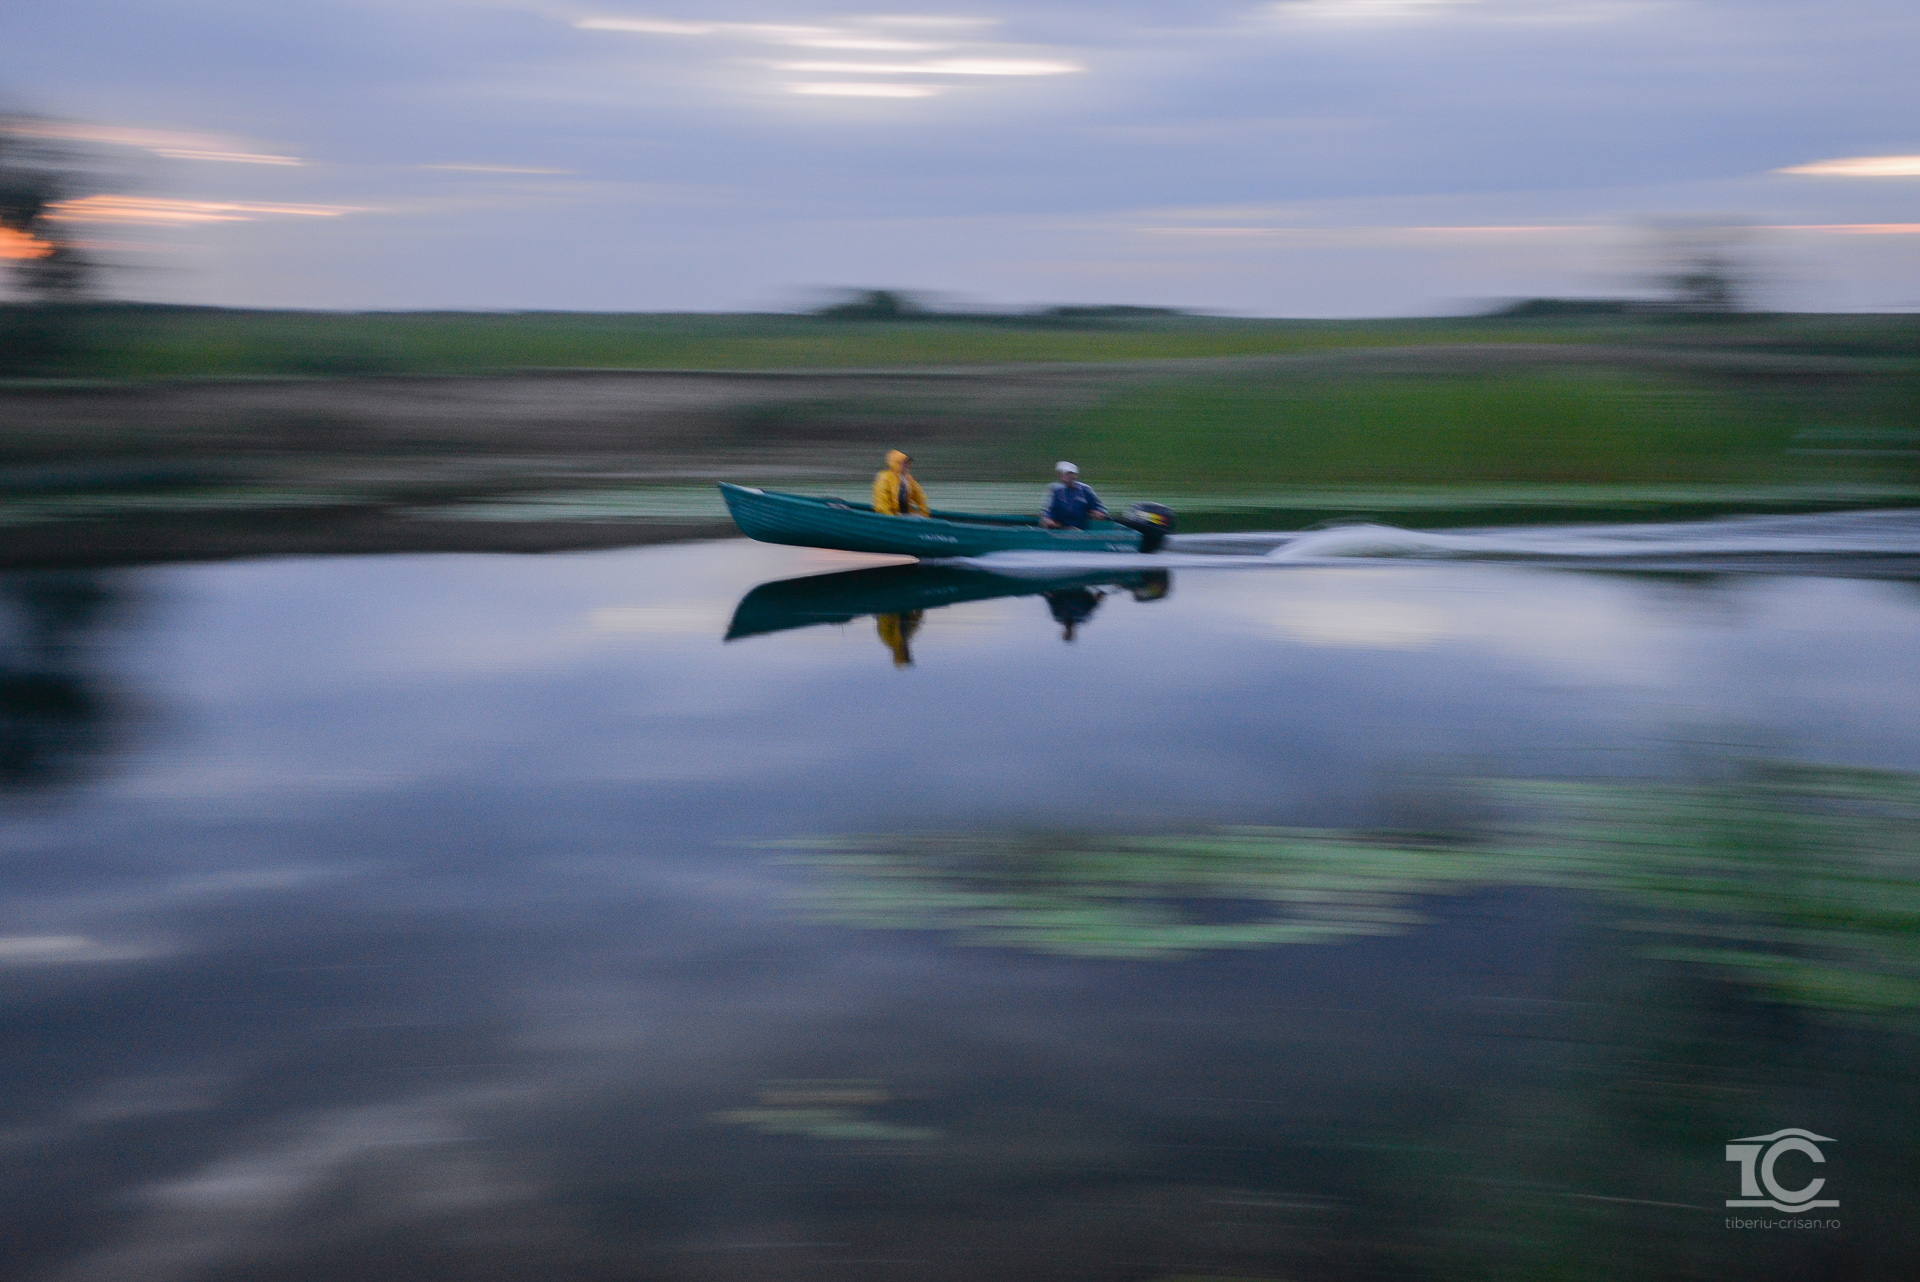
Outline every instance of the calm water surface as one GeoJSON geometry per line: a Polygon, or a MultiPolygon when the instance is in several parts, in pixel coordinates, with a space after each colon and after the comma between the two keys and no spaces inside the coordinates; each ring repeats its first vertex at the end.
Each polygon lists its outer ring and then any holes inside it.
{"type": "Polygon", "coordinates": [[[1229,948],[1225,928],[1270,911],[1241,897],[1167,892],[1157,909],[1201,930],[1196,947],[1132,948],[985,946],[918,900],[887,927],[855,925],[797,839],[990,840],[1030,850],[1241,825],[1471,837],[1499,810],[1479,780],[1725,781],[1755,758],[1920,771],[1920,592],[1911,581],[1802,572],[1652,575],[1466,560],[1065,571],[1042,566],[980,589],[976,571],[919,567],[750,591],[877,561],[738,541],[557,557],[430,556],[257,562],[6,580],[8,705],[0,924],[0,1150],[7,1207],[0,1276],[38,1279],[631,1278],[1047,1278],[1553,1276],[1569,1260],[1601,1277],[1901,1276],[1913,1257],[1910,1028],[1824,1019],[1704,971],[1656,961],[1589,897],[1535,882],[1413,897],[1419,920],[1308,944],[1229,948]],[[1831,1231],[1728,1230],[1726,1141],[1796,1125],[1832,1138],[1825,1174],[1843,1205],[1831,1231]]]}

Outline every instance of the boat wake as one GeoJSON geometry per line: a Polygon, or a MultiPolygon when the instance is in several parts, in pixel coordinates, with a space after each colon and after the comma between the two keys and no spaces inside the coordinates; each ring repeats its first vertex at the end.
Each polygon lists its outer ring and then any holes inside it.
{"type": "Polygon", "coordinates": [[[1757,516],[1668,523],[1506,527],[1447,531],[1418,531],[1377,524],[1355,524],[1298,532],[1175,535],[1165,550],[1152,556],[1127,553],[1011,552],[942,561],[1014,576],[1043,576],[1073,569],[1220,568],[1242,569],[1325,565],[1384,559],[1513,562],[1553,566],[1688,571],[1846,574],[1882,577],[1920,576],[1920,509],[1779,516],[1757,516]]]}

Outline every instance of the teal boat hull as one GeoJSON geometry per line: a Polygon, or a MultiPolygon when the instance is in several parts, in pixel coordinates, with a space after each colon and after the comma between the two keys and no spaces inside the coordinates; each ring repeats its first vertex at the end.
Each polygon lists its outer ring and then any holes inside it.
{"type": "Polygon", "coordinates": [[[720,482],[719,488],[736,524],[748,537],[769,543],[925,558],[973,557],[1008,551],[1138,552],[1142,535],[1109,522],[1097,522],[1085,531],[1041,528],[1037,517],[970,514],[935,510],[931,518],[893,516],[874,512],[870,506],[824,497],[801,496],[720,482]]]}

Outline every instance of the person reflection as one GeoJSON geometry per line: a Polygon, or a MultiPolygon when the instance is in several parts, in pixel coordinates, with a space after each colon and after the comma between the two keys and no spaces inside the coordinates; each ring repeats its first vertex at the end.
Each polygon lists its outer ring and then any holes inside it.
{"type": "Polygon", "coordinates": [[[1092,616],[1104,598],[1105,591],[1082,587],[1047,592],[1044,596],[1054,620],[1063,626],[1062,640],[1071,644],[1076,638],[1076,630],[1092,616]]]}
{"type": "Polygon", "coordinates": [[[1145,603],[1164,599],[1172,589],[1170,571],[1154,570],[1126,576],[1115,586],[1088,587],[1082,586],[1045,593],[1044,597],[1054,620],[1063,626],[1062,640],[1069,643],[1075,641],[1079,628],[1089,620],[1106,597],[1125,587],[1135,601],[1145,603]]]}
{"type": "Polygon", "coordinates": [[[901,668],[912,666],[913,661],[909,646],[910,641],[921,625],[924,612],[918,610],[904,613],[889,613],[876,615],[877,632],[882,642],[892,651],[894,667],[901,668]]]}

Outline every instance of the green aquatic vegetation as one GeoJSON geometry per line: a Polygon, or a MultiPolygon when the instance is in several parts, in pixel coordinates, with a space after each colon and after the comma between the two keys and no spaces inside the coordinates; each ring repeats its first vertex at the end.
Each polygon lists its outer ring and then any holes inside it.
{"type": "Polygon", "coordinates": [[[1895,772],[1775,765],[1740,783],[1709,787],[1610,787],[1599,785],[1507,785],[1507,795],[1561,818],[1558,823],[1539,817],[1515,826],[1507,849],[1527,881],[1598,891],[1622,907],[1622,925],[1650,936],[1653,955],[1721,967],[1779,1000],[1809,1007],[1869,1014],[1920,1010],[1920,778],[1895,772]]]}
{"type": "Polygon", "coordinates": [[[1481,831],[1451,839],[1343,831],[1246,827],[1154,836],[1029,833],[881,836],[783,843],[811,874],[799,892],[806,910],[824,920],[859,928],[941,930],[963,943],[1088,958],[1173,958],[1216,950],[1327,942],[1406,931],[1423,921],[1423,900],[1505,884],[1545,886],[1589,894],[1612,907],[1619,927],[1645,937],[1653,955],[1716,967],[1779,1000],[1812,1008],[1872,1015],[1920,1010],[1920,778],[1906,774],[1808,766],[1770,766],[1736,782],[1710,784],[1494,782],[1482,785],[1504,816],[1481,831]]]}
{"type": "Polygon", "coordinates": [[[1103,839],[1062,834],[1017,834],[855,839],[822,843],[824,849],[798,858],[824,874],[811,900],[829,918],[860,927],[950,930],[967,942],[1086,957],[1154,957],[1218,949],[1329,941],[1355,935],[1394,933],[1420,920],[1411,896],[1445,890],[1464,876],[1456,860],[1429,858],[1429,852],[1304,831],[1241,828],[1188,837],[1103,839]],[[1253,901],[1271,909],[1256,920],[1204,921],[1206,902],[1253,901]]]}

